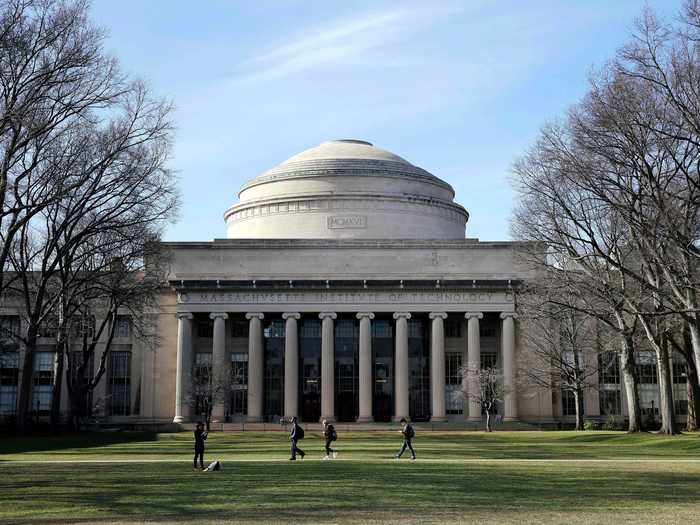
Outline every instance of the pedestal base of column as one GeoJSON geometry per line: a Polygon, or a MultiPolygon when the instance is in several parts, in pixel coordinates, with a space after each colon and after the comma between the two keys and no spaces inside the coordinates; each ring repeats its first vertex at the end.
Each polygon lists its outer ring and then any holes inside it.
{"type": "Polygon", "coordinates": [[[262,423],[263,421],[263,417],[261,416],[247,416],[246,419],[246,423],[262,423]]]}
{"type": "Polygon", "coordinates": [[[173,420],[173,423],[175,423],[179,424],[184,422],[184,418],[181,416],[175,416],[173,420]]]}
{"type": "Polygon", "coordinates": [[[433,416],[430,418],[430,422],[433,423],[440,423],[447,422],[448,420],[447,416],[433,416]]]}
{"type": "Polygon", "coordinates": [[[318,422],[321,423],[325,420],[329,423],[335,423],[336,421],[335,417],[333,416],[321,416],[318,422]]]}
{"type": "Polygon", "coordinates": [[[371,416],[361,416],[356,419],[356,423],[370,423],[374,422],[374,418],[371,416]]]}

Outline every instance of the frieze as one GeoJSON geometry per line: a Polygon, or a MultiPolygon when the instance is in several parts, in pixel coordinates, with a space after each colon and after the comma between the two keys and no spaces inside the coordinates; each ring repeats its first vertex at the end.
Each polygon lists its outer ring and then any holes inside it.
{"type": "Polygon", "coordinates": [[[444,304],[448,305],[471,304],[495,304],[512,303],[514,299],[513,293],[505,291],[450,291],[444,290],[426,291],[298,291],[289,290],[273,292],[257,291],[182,291],[178,293],[178,304],[254,304],[258,305],[295,304],[444,304]]]}

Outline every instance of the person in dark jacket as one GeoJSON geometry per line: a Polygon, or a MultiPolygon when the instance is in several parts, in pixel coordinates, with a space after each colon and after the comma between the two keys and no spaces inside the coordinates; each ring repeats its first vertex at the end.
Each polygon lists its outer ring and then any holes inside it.
{"type": "Polygon", "coordinates": [[[322,459],[327,460],[333,458],[333,459],[337,458],[337,452],[331,448],[331,442],[335,440],[337,435],[333,425],[329,424],[328,420],[324,419],[322,423],[323,423],[323,433],[325,444],[325,450],[326,456],[322,459]]]}
{"type": "Polygon", "coordinates": [[[301,458],[303,459],[305,455],[305,452],[297,447],[297,443],[299,439],[303,436],[303,430],[298,424],[296,417],[292,417],[291,421],[291,425],[292,425],[290,434],[291,448],[291,455],[290,460],[296,460],[296,453],[300,454],[301,458]]]}
{"type": "Polygon", "coordinates": [[[197,470],[197,460],[199,457],[200,469],[204,470],[204,462],[203,458],[205,447],[204,443],[207,438],[208,433],[204,431],[204,426],[202,423],[198,423],[194,432],[195,446],[194,463],[193,468],[197,470]]]}
{"type": "Polygon", "coordinates": [[[403,436],[403,443],[401,448],[399,452],[395,455],[395,459],[398,460],[407,448],[410,449],[412,456],[411,460],[415,460],[416,458],[415,452],[412,446],[412,442],[411,441],[415,434],[415,433],[412,427],[404,417],[400,421],[402,428],[400,431],[403,436]]]}

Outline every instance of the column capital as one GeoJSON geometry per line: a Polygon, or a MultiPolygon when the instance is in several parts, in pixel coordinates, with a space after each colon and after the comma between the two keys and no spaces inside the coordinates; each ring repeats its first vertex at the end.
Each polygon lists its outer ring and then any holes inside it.
{"type": "Polygon", "coordinates": [[[510,318],[514,319],[514,320],[518,319],[518,314],[514,312],[502,312],[499,317],[503,320],[503,319],[510,318]]]}
{"type": "Polygon", "coordinates": [[[469,319],[474,318],[479,319],[479,320],[483,318],[483,313],[481,312],[466,312],[464,315],[465,319],[469,319]]]}
{"type": "Polygon", "coordinates": [[[395,312],[393,315],[393,319],[397,320],[400,318],[410,319],[411,317],[411,313],[407,312],[395,312]]]}
{"type": "Polygon", "coordinates": [[[371,312],[360,312],[356,313],[356,318],[359,319],[365,318],[369,318],[370,320],[375,318],[375,314],[371,312]]]}
{"type": "Polygon", "coordinates": [[[193,319],[193,314],[189,312],[178,312],[177,315],[178,319],[182,319],[191,320],[193,319]]]}
{"type": "Polygon", "coordinates": [[[447,318],[447,313],[443,312],[430,312],[429,315],[429,319],[434,319],[438,318],[443,319],[443,320],[447,318]]]}
{"type": "Polygon", "coordinates": [[[228,319],[228,315],[227,313],[219,312],[214,312],[210,313],[209,317],[211,320],[220,319],[224,319],[224,320],[228,319]]]}
{"type": "Polygon", "coordinates": [[[262,320],[263,318],[264,320],[264,315],[263,313],[255,312],[253,313],[246,313],[245,317],[249,320],[254,318],[262,320]]]}
{"type": "Polygon", "coordinates": [[[320,319],[323,319],[328,318],[333,319],[333,320],[337,318],[337,314],[334,312],[320,312],[318,315],[320,319]]]}
{"type": "Polygon", "coordinates": [[[286,312],[282,314],[282,319],[286,320],[290,318],[297,320],[301,319],[300,318],[300,313],[296,312],[286,312]]]}

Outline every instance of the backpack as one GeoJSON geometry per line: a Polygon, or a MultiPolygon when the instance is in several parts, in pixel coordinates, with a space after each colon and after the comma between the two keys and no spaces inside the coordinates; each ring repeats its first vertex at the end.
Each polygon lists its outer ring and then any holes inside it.
{"type": "Polygon", "coordinates": [[[330,440],[332,441],[336,441],[337,439],[337,434],[335,429],[333,425],[331,425],[329,426],[330,434],[330,440]]]}
{"type": "Polygon", "coordinates": [[[408,428],[408,435],[409,439],[414,438],[415,436],[415,432],[412,426],[409,425],[408,428]]]}
{"type": "Polygon", "coordinates": [[[305,439],[304,438],[304,431],[302,427],[297,425],[296,432],[296,434],[295,435],[297,440],[305,439]]]}
{"type": "Polygon", "coordinates": [[[223,470],[221,464],[220,460],[216,460],[211,463],[205,470],[206,472],[219,471],[223,470]]]}

